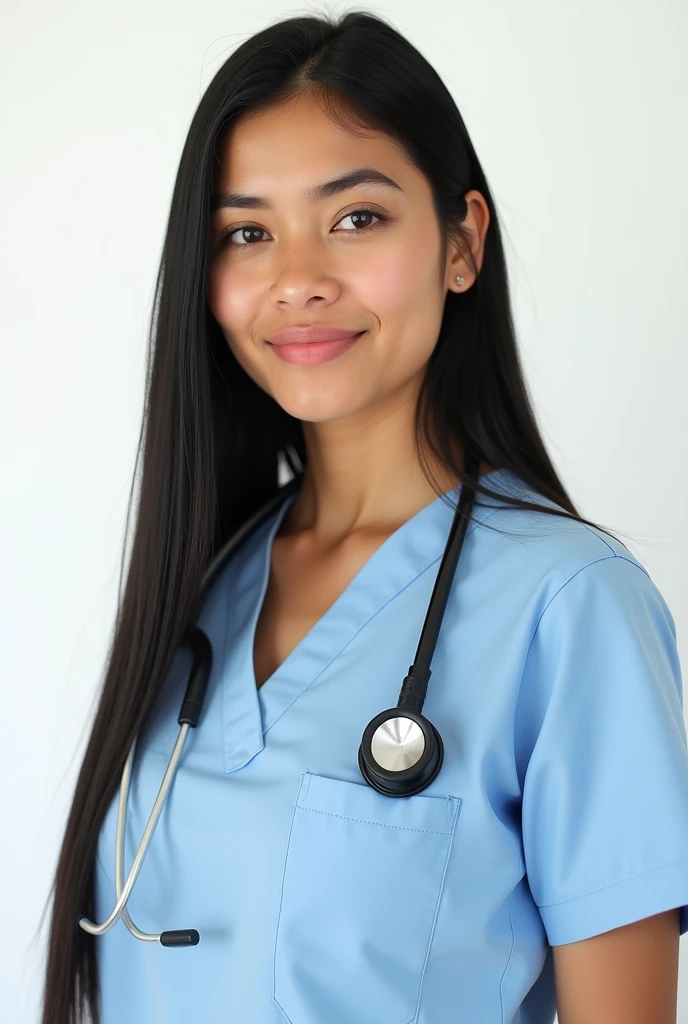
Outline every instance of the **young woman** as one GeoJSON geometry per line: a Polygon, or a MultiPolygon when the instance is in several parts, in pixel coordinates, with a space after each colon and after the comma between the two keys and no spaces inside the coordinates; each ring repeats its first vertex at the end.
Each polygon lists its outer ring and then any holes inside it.
{"type": "Polygon", "coordinates": [[[174,189],[153,320],[135,531],[107,670],[56,873],[43,1024],[65,1024],[91,1016],[105,1024],[244,1024],[508,1024],[552,1024],[557,1006],[562,1024],[675,1021],[679,935],[688,930],[688,761],[674,620],[646,570],[617,538],[579,515],[552,466],[529,404],[512,324],[504,254],[493,197],[456,105],[437,74],[410,44],[376,15],[350,11],[340,18],[296,17],[273,25],[240,45],[210,83],[191,125],[174,189]],[[171,784],[125,907],[106,924],[127,879],[171,757],[171,784]],[[452,535],[461,537],[460,557],[440,603],[434,588],[452,535]],[[131,768],[122,862],[115,856],[120,776],[131,768]],[[208,679],[204,703],[178,717],[191,668],[208,679]],[[209,568],[241,526],[254,523],[212,579],[209,568]],[[433,597],[432,627],[431,665],[417,655],[433,597]]]}

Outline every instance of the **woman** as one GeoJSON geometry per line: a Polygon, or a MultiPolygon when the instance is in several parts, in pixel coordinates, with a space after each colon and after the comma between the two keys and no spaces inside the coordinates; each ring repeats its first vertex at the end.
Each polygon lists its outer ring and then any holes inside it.
{"type": "Polygon", "coordinates": [[[74,798],[56,875],[43,1024],[69,1024],[86,1007],[102,1024],[242,1021],[311,1024],[553,1021],[556,999],[562,1020],[638,1020],[648,998],[655,1022],[674,1020],[679,933],[688,931],[688,764],[675,627],[670,611],[646,571],[621,542],[578,514],[551,464],[532,412],[517,355],[502,244],[493,198],[454,100],[424,58],[384,21],[353,11],[340,18],[296,17],[271,26],[240,45],[213,79],[193,119],[177,176],[160,274],[150,355],[136,528],[104,686],[74,798]],[[423,713],[443,737],[443,762],[428,786],[400,799],[367,783],[356,759],[363,729],[378,712],[394,706],[414,653],[460,495],[475,499],[436,645],[423,713]],[[117,790],[128,752],[138,736],[127,809],[123,876],[129,871],[177,737],[179,707],[192,662],[183,638],[196,621],[212,643],[212,667],[198,729],[190,732],[169,795],[127,906],[130,921],[147,933],[193,926],[201,942],[181,950],[135,939],[122,919],[96,937],[82,923],[105,921],[115,903],[117,790]],[[278,502],[205,591],[203,575],[228,538],[273,497],[278,502]]]}

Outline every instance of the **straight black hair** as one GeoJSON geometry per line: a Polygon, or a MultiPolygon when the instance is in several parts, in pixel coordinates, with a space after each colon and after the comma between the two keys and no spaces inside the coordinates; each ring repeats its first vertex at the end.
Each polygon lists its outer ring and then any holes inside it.
{"type": "Polygon", "coordinates": [[[118,607],[103,684],[68,819],[55,874],[42,1012],[42,1024],[100,1024],[97,941],[77,925],[81,915],[94,916],[94,856],[103,819],[116,792],[129,748],[148,718],[186,630],[200,611],[202,578],[214,554],[233,531],[278,490],[280,465],[297,474],[307,465],[302,426],[252,380],[234,358],[207,301],[207,264],[213,172],[219,139],[242,114],[280,104],[307,92],[335,121],[351,131],[380,130],[399,143],[428,180],[443,241],[458,240],[477,271],[462,223],[468,208],[463,194],[472,189],[480,190],[491,212],[482,266],[472,287],[461,293],[448,292],[439,337],[427,367],[415,414],[415,444],[424,474],[438,494],[443,493],[424,462],[424,443],[464,486],[506,505],[568,518],[602,529],[579,515],[549,459],[533,413],[519,360],[497,209],[457,105],[434,68],[404,37],[377,15],[355,9],[340,16],[294,16],[267,27],[239,45],[212,79],[192,119],[176,177],[150,322],[144,409],[125,532],[129,538],[132,507],[137,509],[124,589],[126,539],[121,564],[118,607]],[[508,469],[552,504],[542,505],[486,488],[457,464],[456,443],[497,469],[508,469]]]}

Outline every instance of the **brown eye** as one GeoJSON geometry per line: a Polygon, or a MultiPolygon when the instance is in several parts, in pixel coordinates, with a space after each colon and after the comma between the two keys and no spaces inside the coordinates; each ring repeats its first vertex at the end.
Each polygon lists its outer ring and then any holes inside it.
{"type": "MultiPolygon", "coordinates": [[[[341,221],[351,218],[369,217],[371,216],[376,218],[381,221],[388,220],[385,216],[367,208],[361,208],[349,212],[342,217],[337,223],[341,223],[341,221]]],[[[374,227],[376,226],[373,224],[368,225],[364,224],[364,225],[351,232],[346,233],[359,233],[374,227]]]]}
{"type": "Polygon", "coordinates": [[[246,234],[258,235],[264,233],[264,230],[252,225],[241,225],[239,226],[225,228],[220,234],[218,240],[219,246],[222,247],[227,244],[242,246],[250,246],[255,242],[261,240],[254,238],[252,239],[244,237],[242,242],[229,242],[230,237],[240,231],[246,234]]]}

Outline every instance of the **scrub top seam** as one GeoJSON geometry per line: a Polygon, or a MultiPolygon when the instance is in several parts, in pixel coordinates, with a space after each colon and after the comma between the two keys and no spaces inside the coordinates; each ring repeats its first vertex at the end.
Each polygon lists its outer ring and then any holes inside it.
{"type": "MultiPolygon", "coordinates": [[[[265,726],[263,738],[293,705],[322,675],[329,667],[355,639],[362,630],[381,612],[393,601],[443,557],[443,552],[436,557],[417,573],[403,586],[393,594],[380,606],[375,609],[371,614],[336,652],[332,656],[326,664],[320,669],[309,683],[295,695],[288,705],[284,707],[280,713],[270,724],[265,726]]],[[[479,520],[473,520],[469,525],[466,531],[466,537],[479,523],[483,523],[493,515],[499,509],[495,509],[489,515],[479,520]]],[[[264,743],[254,752],[257,753],[263,749],[264,743]]]]}
{"type": "Polygon", "coordinates": [[[543,617],[552,602],[571,580],[575,578],[581,571],[598,562],[607,560],[613,558],[619,558],[629,562],[649,577],[647,570],[631,558],[617,553],[612,550],[612,554],[600,556],[585,563],[574,571],[561,584],[550,597],[546,603],[539,616],[531,637],[529,643],[525,658],[526,661],[543,617]]]}
{"type": "MultiPolygon", "coordinates": [[[[643,571],[649,578],[649,574],[645,568],[631,558],[615,552],[610,548],[612,553],[608,555],[602,555],[585,563],[573,572],[561,584],[549,598],[539,616],[530,639],[523,661],[523,667],[515,702],[517,708],[520,698],[527,661],[541,622],[544,615],[554,599],[575,576],[586,568],[600,561],[604,561],[611,558],[622,558],[643,571]]],[[[513,738],[514,750],[516,747],[516,716],[514,716],[514,729],[513,738]]]]}
{"type": "Polygon", "coordinates": [[[561,902],[549,904],[536,904],[539,910],[562,906],[582,900],[622,884],[637,878],[660,871],[664,870],[668,867],[683,863],[688,863],[688,858],[683,858],[660,865],[617,880],[607,885],[561,902]]]}
{"type": "Polygon", "coordinates": [[[501,977],[499,989],[501,1010],[501,1024],[505,1024],[504,988],[504,984],[513,956],[515,945],[515,931],[512,913],[512,904],[515,890],[521,878],[521,859],[519,855],[518,860],[518,868],[519,874],[511,890],[509,900],[509,921],[511,930],[512,940],[508,958],[501,977]]]}

